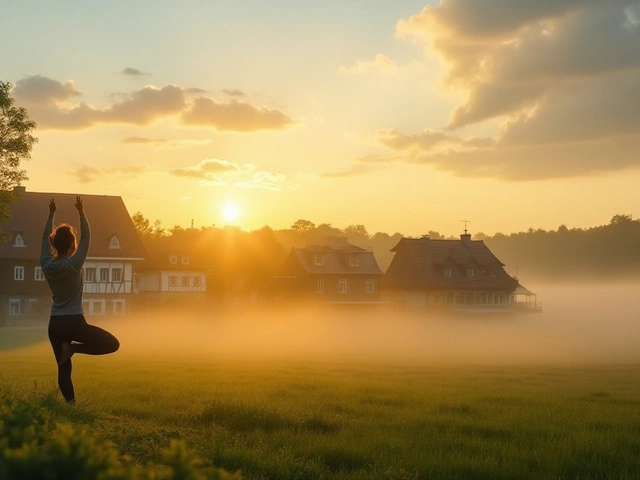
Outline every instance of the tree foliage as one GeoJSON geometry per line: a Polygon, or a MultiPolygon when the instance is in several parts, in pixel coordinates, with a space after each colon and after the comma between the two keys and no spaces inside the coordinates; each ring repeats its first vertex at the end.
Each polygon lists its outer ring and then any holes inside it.
{"type": "Polygon", "coordinates": [[[10,95],[12,84],[0,81],[0,190],[9,190],[26,179],[26,171],[20,168],[22,161],[30,158],[32,147],[38,141],[31,133],[36,127],[36,123],[29,119],[26,109],[14,106],[14,100],[10,95]]]}
{"type": "Polygon", "coordinates": [[[26,171],[21,168],[21,162],[30,158],[32,147],[38,141],[31,133],[36,127],[36,123],[29,119],[26,109],[14,106],[14,100],[10,95],[12,84],[0,81],[0,223],[7,219],[9,213],[8,204],[12,197],[12,189],[23,181],[27,179],[26,171]]]}

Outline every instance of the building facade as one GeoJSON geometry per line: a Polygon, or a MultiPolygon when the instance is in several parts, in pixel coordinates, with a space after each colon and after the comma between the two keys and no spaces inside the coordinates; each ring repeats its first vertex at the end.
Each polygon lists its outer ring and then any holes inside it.
{"type": "Polygon", "coordinates": [[[382,280],[382,286],[385,298],[392,304],[411,308],[453,311],[473,313],[508,312],[516,309],[516,290],[520,286],[518,280],[507,273],[504,266],[481,240],[471,240],[471,235],[465,232],[458,240],[450,240],[430,239],[427,235],[420,238],[403,238],[391,251],[396,253],[382,280]]]}
{"type": "MultiPolygon", "coordinates": [[[[17,199],[10,204],[11,217],[0,229],[9,240],[0,244],[0,324],[21,324],[48,320],[51,303],[51,294],[40,266],[40,255],[41,241],[48,214],[48,205],[51,198],[55,198],[57,208],[54,227],[62,222],[71,224],[80,235],[78,213],[74,206],[76,194],[28,192],[22,187],[17,187],[17,199]]],[[[134,273],[136,263],[144,259],[145,251],[121,197],[113,196],[83,195],[83,202],[91,230],[91,242],[89,252],[83,268],[83,292],[85,315],[122,315],[127,311],[134,291],[134,273]]]]}

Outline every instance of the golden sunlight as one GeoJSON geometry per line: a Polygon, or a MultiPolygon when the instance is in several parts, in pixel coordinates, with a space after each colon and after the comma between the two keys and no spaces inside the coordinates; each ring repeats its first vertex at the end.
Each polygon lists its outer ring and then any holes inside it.
{"type": "Polygon", "coordinates": [[[226,202],[222,207],[221,213],[225,221],[230,222],[228,223],[233,223],[237,222],[240,216],[240,211],[237,204],[230,202],[226,202]]]}

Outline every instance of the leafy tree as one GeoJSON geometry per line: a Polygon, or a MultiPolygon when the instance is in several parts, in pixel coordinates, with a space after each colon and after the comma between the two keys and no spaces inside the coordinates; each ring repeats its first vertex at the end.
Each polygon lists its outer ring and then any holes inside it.
{"type": "Polygon", "coordinates": [[[350,225],[344,229],[344,234],[349,237],[355,236],[359,236],[369,238],[369,234],[367,231],[366,227],[363,225],[350,225]]]}
{"type": "Polygon", "coordinates": [[[11,83],[0,81],[0,223],[7,219],[9,214],[8,203],[13,197],[11,190],[27,178],[26,171],[20,168],[22,161],[30,158],[33,145],[38,141],[32,134],[32,132],[36,127],[36,123],[29,119],[26,109],[14,107],[14,99],[10,97],[11,83]]]}
{"type": "Polygon", "coordinates": [[[156,219],[153,224],[140,212],[136,212],[132,217],[132,221],[137,232],[144,243],[163,237],[166,233],[164,228],[161,225],[161,220],[156,219]]]}
{"type": "Polygon", "coordinates": [[[632,220],[632,215],[626,214],[617,214],[612,217],[612,218],[610,222],[611,225],[623,224],[624,223],[631,222],[632,220]]]}
{"type": "Polygon", "coordinates": [[[316,228],[315,224],[308,220],[300,219],[298,220],[292,224],[291,229],[300,233],[306,233],[316,228]]]}

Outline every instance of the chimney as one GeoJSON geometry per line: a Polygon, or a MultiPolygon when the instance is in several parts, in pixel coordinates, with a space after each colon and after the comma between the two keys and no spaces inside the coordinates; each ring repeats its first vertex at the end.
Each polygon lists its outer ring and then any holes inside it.
{"type": "Polygon", "coordinates": [[[431,237],[427,234],[422,234],[420,238],[423,240],[429,240],[430,238],[431,237]]]}
{"type": "Polygon", "coordinates": [[[466,230],[465,233],[460,235],[460,240],[461,238],[462,243],[466,245],[471,243],[471,234],[467,233],[466,234],[466,230]]]}
{"type": "Polygon", "coordinates": [[[26,192],[26,187],[21,185],[20,185],[13,187],[13,192],[20,194],[22,194],[26,192]]]}

